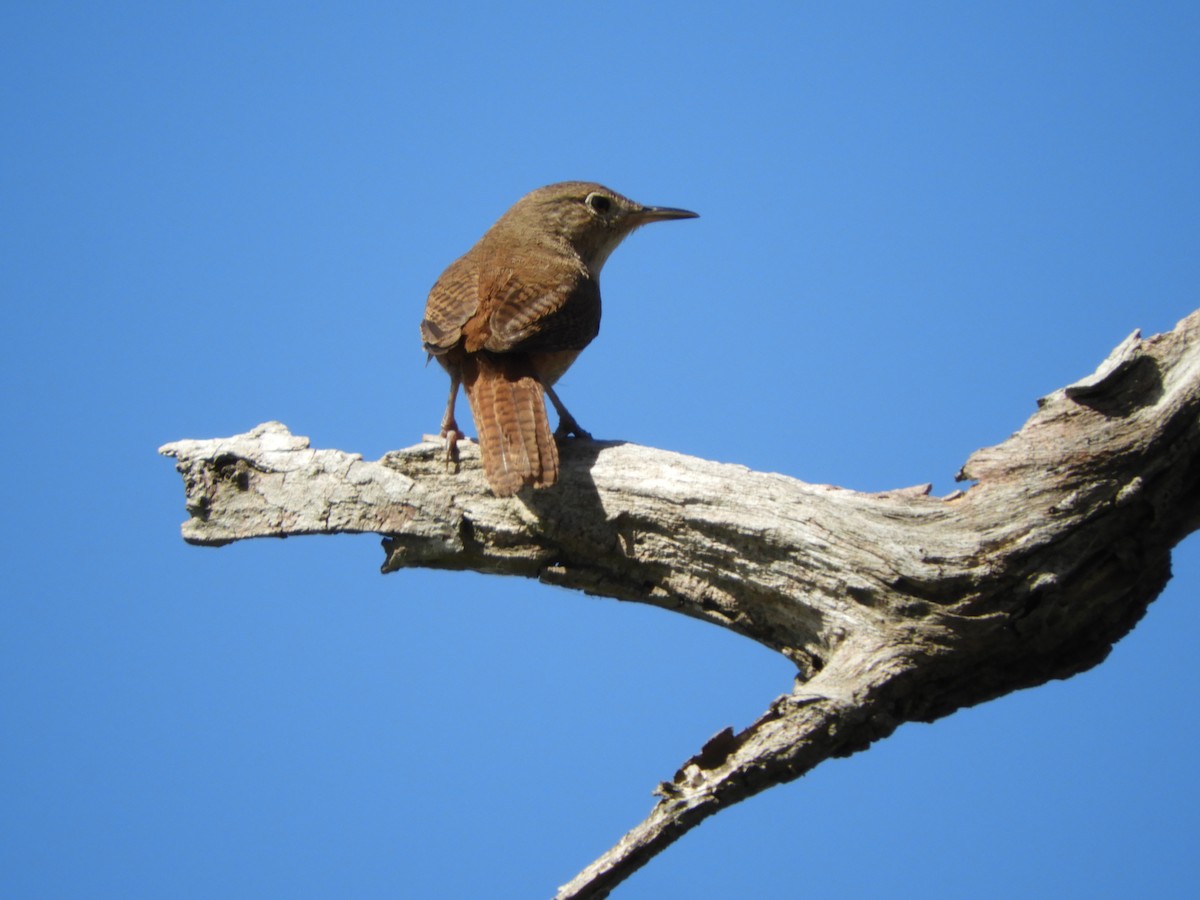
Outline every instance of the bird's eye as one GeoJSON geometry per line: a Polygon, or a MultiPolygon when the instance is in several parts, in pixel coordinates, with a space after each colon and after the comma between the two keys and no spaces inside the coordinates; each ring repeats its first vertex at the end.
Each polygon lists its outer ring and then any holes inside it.
{"type": "Polygon", "coordinates": [[[594,211],[601,214],[605,214],[611,209],[612,202],[608,196],[594,192],[587,195],[584,202],[594,211]]]}

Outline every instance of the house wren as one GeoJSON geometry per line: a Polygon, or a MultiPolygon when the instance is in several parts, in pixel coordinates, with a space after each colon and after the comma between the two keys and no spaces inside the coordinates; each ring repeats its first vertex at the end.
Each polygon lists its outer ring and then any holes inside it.
{"type": "Polygon", "coordinates": [[[421,328],[424,348],[445,367],[451,378],[450,395],[440,429],[451,455],[460,432],[454,414],[459,385],[464,386],[476,426],[486,478],[496,496],[511,496],[527,484],[537,488],[554,485],[559,471],[555,436],[586,436],[551,388],[598,332],[601,314],[599,274],[608,256],[633,229],[648,222],[697,217],[696,213],[681,209],[643,206],[596,183],[566,182],[540,188],[522,198],[501,217],[468,252],[447,268],[430,291],[421,328]],[[558,430],[550,434],[543,394],[548,394],[559,416],[558,430]]]}

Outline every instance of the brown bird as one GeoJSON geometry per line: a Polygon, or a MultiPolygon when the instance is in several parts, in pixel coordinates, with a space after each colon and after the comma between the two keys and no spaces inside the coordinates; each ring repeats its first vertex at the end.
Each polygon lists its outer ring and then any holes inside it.
{"type": "Polygon", "coordinates": [[[468,252],[447,268],[430,291],[421,328],[424,347],[449,372],[450,395],[440,429],[452,457],[460,432],[454,413],[459,384],[464,386],[476,425],[485,474],[496,496],[511,496],[527,485],[540,488],[556,483],[559,462],[554,436],[587,436],[551,388],[598,332],[601,315],[599,273],[608,256],[632,230],[648,222],[697,217],[696,213],[681,209],[643,206],[594,182],[565,182],[541,188],[523,197],[500,218],[468,252]],[[548,394],[560,418],[556,433],[550,434],[543,395],[548,394]]]}

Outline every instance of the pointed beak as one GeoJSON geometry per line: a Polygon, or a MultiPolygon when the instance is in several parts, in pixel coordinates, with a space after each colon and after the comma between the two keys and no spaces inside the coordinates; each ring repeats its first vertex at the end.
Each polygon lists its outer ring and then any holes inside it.
{"type": "Polygon", "coordinates": [[[700,214],[684,209],[665,207],[643,207],[635,216],[638,225],[658,221],[695,218],[700,214]]]}

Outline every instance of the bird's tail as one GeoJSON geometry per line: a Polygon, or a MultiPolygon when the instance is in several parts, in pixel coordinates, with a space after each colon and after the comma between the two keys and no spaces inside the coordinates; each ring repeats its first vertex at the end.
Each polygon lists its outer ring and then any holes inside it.
{"type": "Polygon", "coordinates": [[[486,478],[494,493],[501,497],[515,495],[522,486],[545,487],[555,484],[558,474],[558,453],[546,413],[543,387],[535,375],[531,360],[519,354],[493,355],[482,352],[466,355],[463,366],[463,383],[476,426],[486,478]]]}

